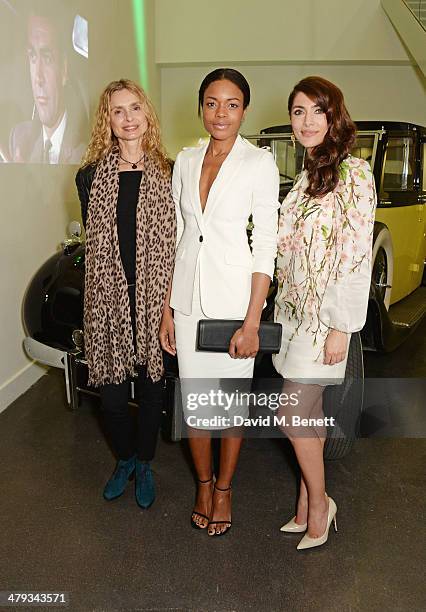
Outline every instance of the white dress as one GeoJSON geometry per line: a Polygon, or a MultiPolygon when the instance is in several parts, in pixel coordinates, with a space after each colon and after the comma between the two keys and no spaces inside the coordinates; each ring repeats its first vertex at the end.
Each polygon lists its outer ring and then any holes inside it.
{"type": "Polygon", "coordinates": [[[250,298],[252,272],[262,272],[272,276],[276,251],[276,242],[279,177],[275,163],[269,152],[257,148],[238,136],[233,148],[224,161],[210,190],[203,214],[199,197],[199,179],[207,146],[182,151],[176,160],[173,178],[173,193],[178,221],[177,255],[173,280],[171,305],[174,310],[175,334],[184,416],[190,426],[200,429],[225,429],[235,425],[234,416],[248,417],[247,401],[240,395],[250,391],[254,359],[233,359],[226,353],[215,353],[196,350],[197,321],[204,318],[244,319],[250,298]],[[248,245],[247,224],[251,214],[254,226],[251,253],[248,245]],[[197,399],[200,394],[208,394],[203,406],[197,399]],[[189,303],[187,296],[193,296],[189,303]]]}
{"type": "Polygon", "coordinates": [[[330,328],[348,333],[348,347],[351,333],[361,330],[365,323],[371,277],[371,258],[376,198],[373,178],[369,164],[363,160],[350,156],[340,165],[340,182],[334,191],[321,198],[309,198],[305,192],[308,183],[306,170],[302,172],[281,206],[278,237],[278,253],[277,266],[278,290],[276,299],[275,320],[283,325],[282,350],[272,358],[275,368],[284,378],[298,382],[324,385],[341,383],[344,379],[347,359],[334,365],[323,364],[324,346],[330,328]]]}

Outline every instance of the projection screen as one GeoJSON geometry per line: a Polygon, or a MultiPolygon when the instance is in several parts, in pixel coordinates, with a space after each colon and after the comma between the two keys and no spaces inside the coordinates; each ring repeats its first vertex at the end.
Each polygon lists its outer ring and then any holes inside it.
{"type": "Polygon", "coordinates": [[[0,163],[79,164],[87,145],[88,135],[88,23],[84,15],[85,2],[76,0],[0,0],[0,72],[2,86],[0,90],[0,163]]]}

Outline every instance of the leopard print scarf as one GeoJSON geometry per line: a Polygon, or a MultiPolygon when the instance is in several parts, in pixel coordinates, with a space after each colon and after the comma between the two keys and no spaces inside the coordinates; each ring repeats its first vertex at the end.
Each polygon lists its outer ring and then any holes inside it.
{"type": "Polygon", "coordinates": [[[119,187],[119,151],[117,146],[98,164],[91,188],[86,229],[84,320],[85,353],[89,369],[89,384],[95,386],[111,383],[119,383],[134,374],[136,364],[147,365],[147,374],[154,382],[160,380],[164,372],[162,354],[158,336],[163,307],[173,269],[176,234],[175,212],[171,191],[171,179],[163,176],[158,166],[149,156],[145,155],[136,216],[136,353],[134,347],[127,282],[120,256],[116,210],[119,187]]]}

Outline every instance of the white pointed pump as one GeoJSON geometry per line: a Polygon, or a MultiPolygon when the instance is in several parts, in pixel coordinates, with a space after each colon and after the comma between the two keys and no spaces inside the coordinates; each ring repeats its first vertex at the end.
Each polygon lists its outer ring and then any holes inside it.
{"type": "Polygon", "coordinates": [[[329,504],[327,522],[327,526],[325,531],[320,537],[316,538],[311,538],[307,532],[297,546],[297,550],[302,550],[310,548],[317,547],[323,544],[327,541],[330,527],[331,523],[334,522],[334,528],[337,533],[337,522],[336,520],[337,508],[336,504],[332,498],[328,497],[329,504]]]}
{"type": "Polygon", "coordinates": [[[307,523],[301,524],[296,523],[295,518],[296,520],[296,516],[289,521],[280,528],[280,531],[290,533],[302,533],[306,531],[307,527],[307,523]]]}

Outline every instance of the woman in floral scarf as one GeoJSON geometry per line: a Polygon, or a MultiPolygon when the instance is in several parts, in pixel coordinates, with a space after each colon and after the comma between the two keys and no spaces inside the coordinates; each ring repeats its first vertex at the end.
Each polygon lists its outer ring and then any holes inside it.
{"type": "Polygon", "coordinates": [[[278,239],[278,288],[275,317],[283,326],[282,350],[273,359],[275,368],[285,379],[283,392],[288,396],[296,392],[298,399],[297,406],[280,406],[280,416],[286,416],[286,425],[281,427],[293,445],[301,470],[301,480],[296,516],[280,529],[286,532],[306,533],[298,545],[298,550],[321,545],[327,540],[330,525],[333,520],[336,529],[336,504],[325,492],[323,452],[326,432],[322,409],[322,395],[326,385],[341,383],[344,378],[351,333],[361,330],[365,322],[371,274],[371,253],[376,198],[373,177],[368,162],[351,156],[349,152],[354,143],[356,130],[345,106],[342,93],[335,85],[320,77],[308,77],[298,83],[289,96],[288,106],[294,136],[306,149],[304,168],[281,206],[278,239]],[[312,419],[304,426],[300,424],[300,417],[312,419]]]}

